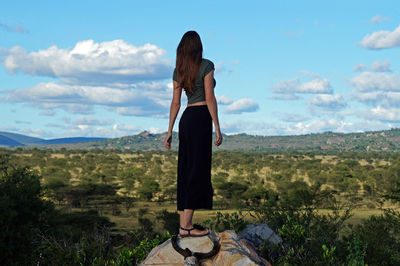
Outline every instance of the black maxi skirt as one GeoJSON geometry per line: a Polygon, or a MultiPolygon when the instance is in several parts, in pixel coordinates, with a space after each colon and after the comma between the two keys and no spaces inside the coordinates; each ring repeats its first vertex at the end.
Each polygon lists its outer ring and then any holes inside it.
{"type": "Polygon", "coordinates": [[[212,139],[212,118],[209,112],[207,105],[198,105],[196,106],[187,106],[182,115],[179,124],[179,139],[178,158],[177,181],[177,209],[181,211],[185,209],[212,209],[213,188],[211,182],[212,139]]]}

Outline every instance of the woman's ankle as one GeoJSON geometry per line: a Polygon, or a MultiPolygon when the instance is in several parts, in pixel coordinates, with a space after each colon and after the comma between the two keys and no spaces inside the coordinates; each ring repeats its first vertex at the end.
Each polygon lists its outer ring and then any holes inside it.
{"type": "Polygon", "coordinates": [[[182,226],[182,224],[180,225],[182,228],[189,229],[193,228],[193,225],[190,223],[186,223],[185,225],[185,222],[182,226]]]}

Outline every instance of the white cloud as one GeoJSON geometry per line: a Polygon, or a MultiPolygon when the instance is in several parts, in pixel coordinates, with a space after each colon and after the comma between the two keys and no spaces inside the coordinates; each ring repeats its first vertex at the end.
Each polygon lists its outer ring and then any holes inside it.
{"type": "Polygon", "coordinates": [[[320,133],[329,131],[345,133],[356,132],[361,132],[375,130],[390,129],[395,124],[382,123],[384,122],[365,119],[360,121],[353,122],[349,122],[338,119],[319,119],[306,122],[292,123],[284,125],[280,124],[267,122],[260,120],[247,120],[245,121],[241,120],[225,122],[221,122],[221,129],[224,134],[236,134],[245,132],[248,134],[268,136],[279,135],[298,135],[314,133],[320,133]]]}
{"type": "Polygon", "coordinates": [[[384,21],[389,20],[388,18],[378,14],[376,15],[370,19],[370,22],[374,24],[379,24],[383,22],[384,21]]]}
{"type": "Polygon", "coordinates": [[[30,88],[24,89],[9,90],[1,93],[6,93],[5,97],[0,98],[0,101],[9,102],[24,102],[38,107],[43,110],[43,116],[52,112],[48,110],[63,109],[70,113],[77,113],[86,114],[93,113],[93,105],[99,105],[109,110],[111,109],[123,114],[128,115],[148,116],[155,115],[163,115],[167,113],[170,102],[171,94],[171,88],[164,84],[155,82],[151,83],[140,83],[132,85],[129,89],[123,89],[100,86],[70,85],[51,82],[40,83],[30,88]],[[120,110],[131,110],[129,112],[120,110]]]}
{"type": "Polygon", "coordinates": [[[19,71],[31,75],[55,77],[62,78],[63,83],[76,84],[91,84],[91,85],[119,83],[124,84],[129,84],[145,80],[164,79],[170,77],[172,70],[172,65],[171,61],[163,58],[167,51],[148,43],[142,46],[134,46],[122,40],[116,40],[97,43],[92,40],[85,40],[76,43],[73,49],[61,49],[54,45],[46,49],[28,53],[21,47],[15,46],[7,50],[7,56],[1,61],[11,74],[19,71]]]}
{"type": "Polygon", "coordinates": [[[225,95],[216,95],[217,102],[220,104],[225,105],[229,105],[229,104],[233,103],[233,99],[230,98],[225,95]]]}
{"type": "Polygon", "coordinates": [[[327,94],[322,94],[314,97],[309,100],[309,107],[314,111],[321,111],[336,112],[342,109],[347,106],[347,105],[342,95],[337,94],[333,95],[327,94]]]}
{"type": "Polygon", "coordinates": [[[375,91],[369,92],[362,92],[356,91],[354,94],[354,98],[359,101],[364,103],[367,104],[375,106],[378,105],[387,106],[400,107],[400,92],[375,91]]]}
{"type": "Polygon", "coordinates": [[[144,130],[142,127],[134,125],[129,125],[116,123],[108,127],[97,125],[70,125],[64,128],[63,132],[59,133],[60,136],[85,137],[101,137],[114,138],[132,135],[137,134],[144,130]]]}
{"type": "Polygon", "coordinates": [[[367,67],[366,65],[362,64],[358,64],[354,66],[353,71],[353,72],[364,71],[367,67]]]}
{"type": "Polygon", "coordinates": [[[299,78],[290,79],[284,80],[278,83],[271,87],[271,89],[274,93],[270,98],[276,99],[293,100],[301,98],[296,93],[303,94],[328,94],[332,93],[331,85],[328,79],[318,77],[311,80],[307,82],[301,82],[299,78]]]}
{"type": "Polygon", "coordinates": [[[398,26],[395,30],[391,32],[389,31],[379,31],[368,34],[361,40],[360,45],[366,48],[371,49],[378,49],[391,48],[395,47],[400,46],[400,26],[398,26]]]}
{"type": "Polygon", "coordinates": [[[307,123],[300,122],[300,123],[295,124],[293,128],[290,129],[294,132],[297,132],[297,134],[306,134],[313,133],[330,131],[339,132],[347,132],[347,128],[351,126],[353,124],[350,122],[346,122],[341,120],[331,119],[327,120],[323,119],[325,120],[314,120],[307,123]]]}
{"type": "Polygon", "coordinates": [[[329,81],[326,79],[315,79],[308,82],[301,84],[298,91],[300,93],[332,93],[331,87],[329,81]]]}
{"type": "Polygon", "coordinates": [[[149,130],[149,132],[153,134],[157,134],[165,132],[165,130],[155,127],[150,127],[149,130]]]}
{"type": "Polygon", "coordinates": [[[378,106],[367,111],[365,115],[367,119],[374,119],[386,122],[400,122],[400,109],[398,108],[384,108],[378,105],[378,106]]]}
{"type": "Polygon", "coordinates": [[[359,74],[352,78],[351,82],[357,89],[357,90],[365,92],[368,91],[380,90],[385,91],[400,91],[400,76],[393,74],[364,72],[359,74]]]}
{"type": "Polygon", "coordinates": [[[376,61],[371,65],[370,69],[371,71],[380,72],[391,72],[391,65],[389,60],[387,60],[383,62],[381,61],[376,61]]]}
{"type": "Polygon", "coordinates": [[[244,112],[254,112],[258,110],[260,108],[259,107],[258,103],[251,99],[247,98],[242,98],[236,101],[235,101],[226,107],[225,110],[226,113],[235,114],[240,114],[244,112]]]}
{"type": "Polygon", "coordinates": [[[385,107],[400,107],[400,76],[395,74],[382,73],[362,72],[351,79],[352,85],[356,88],[352,93],[354,98],[358,101],[375,107],[379,105],[385,107]]]}
{"type": "MultiPolygon", "coordinates": [[[[369,68],[370,71],[379,72],[391,72],[391,64],[389,60],[384,61],[380,61],[378,60],[374,62],[369,68]]],[[[353,69],[354,72],[365,71],[368,67],[364,64],[357,64],[353,69]]]]}
{"type": "Polygon", "coordinates": [[[247,134],[260,135],[280,135],[284,131],[284,127],[273,123],[269,123],[262,121],[248,121],[239,120],[235,121],[221,121],[221,129],[222,133],[227,134],[235,134],[242,133],[246,132],[247,134]]]}

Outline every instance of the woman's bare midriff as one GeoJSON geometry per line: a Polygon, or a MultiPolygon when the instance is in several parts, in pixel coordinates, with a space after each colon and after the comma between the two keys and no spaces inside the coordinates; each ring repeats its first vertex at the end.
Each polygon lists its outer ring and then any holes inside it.
{"type": "Polygon", "coordinates": [[[199,101],[201,102],[197,102],[192,104],[187,104],[187,106],[194,106],[201,105],[205,105],[208,103],[205,101],[199,101]]]}

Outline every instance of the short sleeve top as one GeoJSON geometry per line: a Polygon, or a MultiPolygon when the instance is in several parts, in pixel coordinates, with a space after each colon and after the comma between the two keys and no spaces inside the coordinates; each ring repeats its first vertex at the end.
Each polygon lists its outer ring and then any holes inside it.
{"type": "MultiPolygon", "coordinates": [[[[192,94],[185,90],[188,100],[188,104],[191,104],[196,102],[205,101],[204,77],[211,71],[215,69],[214,66],[213,62],[207,59],[203,58],[201,64],[199,72],[195,79],[195,86],[192,94]]],[[[178,82],[178,74],[175,67],[173,74],[173,80],[178,82]]],[[[214,78],[214,87],[216,86],[216,82],[214,78]]]]}

